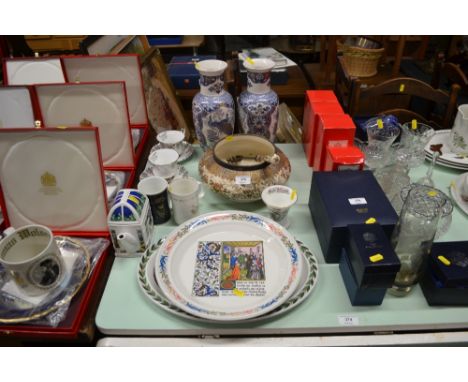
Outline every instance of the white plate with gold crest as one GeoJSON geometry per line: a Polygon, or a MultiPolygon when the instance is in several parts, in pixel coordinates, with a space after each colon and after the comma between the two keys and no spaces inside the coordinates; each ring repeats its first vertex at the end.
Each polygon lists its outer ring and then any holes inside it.
{"type": "Polygon", "coordinates": [[[214,321],[240,321],[263,315],[282,305],[294,292],[299,284],[303,263],[299,246],[293,237],[281,226],[275,222],[258,214],[240,211],[220,211],[199,216],[184,223],[169,234],[166,240],[160,247],[156,256],[155,267],[156,280],[162,292],[174,306],[192,315],[214,321]]]}
{"type": "MultiPolygon", "coordinates": [[[[164,240],[162,238],[155,246],[142,257],[139,264],[137,277],[141,289],[146,297],[157,306],[170,313],[185,319],[202,322],[211,322],[203,318],[197,317],[182,310],[171,303],[162,292],[156,280],[155,273],[155,263],[157,250],[164,240]]],[[[302,242],[297,241],[300,247],[302,257],[305,265],[302,269],[299,285],[293,295],[280,306],[274,310],[263,315],[246,320],[244,322],[253,322],[272,318],[283,314],[295,308],[307,299],[311,294],[317,284],[319,271],[317,258],[302,242]]]]}

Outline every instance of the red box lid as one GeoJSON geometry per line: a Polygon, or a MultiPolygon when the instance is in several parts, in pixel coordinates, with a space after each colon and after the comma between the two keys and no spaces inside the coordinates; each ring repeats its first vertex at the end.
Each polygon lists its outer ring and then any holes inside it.
{"type": "Polygon", "coordinates": [[[362,163],[364,160],[364,154],[359,148],[354,146],[340,147],[335,147],[327,146],[327,150],[329,154],[335,163],[338,162],[344,164],[351,164],[362,163]]]}
{"type": "Polygon", "coordinates": [[[30,224],[40,224],[50,227],[55,234],[64,235],[85,235],[108,236],[107,219],[107,197],[97,128],[92,127],[87,128],[51,129],[0,129],[0,202],[6,223],[16,228],[30,224]]]}
{"type": "Polygon", "coordinates": [[[63,66],[67,77],[72,82],[77,81],[84,82],[107,81],[125,81],[126,89],[128,96],[128,105],[130,122],[133,126],[140,125],[148,125],[148,118],[142,77],[141,73],[139,55],[135,54],[122,54],[118,55],[71,56],[66,56],[62,57],[63,66]]]}
{"type": "Polygon", "coordinates": [[[66,83],[66,78],[60,57],[50,57],[5,58],[3,62],[4,83],[8,85],[28,85],[48,83],[66,83]]]}
{"type": "Polygon", "coordinates": [[[313,103],[320,102],[334,102],[338,103],[338,100],[335,94],[332,90],[310,90],[306,91],[306,96],[309,101],[309,102],[313,103]]]}
{"type": "Polygon", "coordinates": [[[127,98],[124,81],[116,81],[112,82],[101,82],[36,85],[35,89],[44,126],[48,127],[69,126],[78,126],[84,121],[90,122],[92,126],[98,126],[102,153],[103,165],[106,169],[123,170],[130,170],[134,168],[135,160],[127,104],[127,98]]]}
{"type": "Polygon", "coordinates": [[[343,129],[349,128],[350,129],[355,129],[354,123],[351,117],[347,114],[319,114],[319,124],[321,128],[326,129],[340,128],[343,129]]]}

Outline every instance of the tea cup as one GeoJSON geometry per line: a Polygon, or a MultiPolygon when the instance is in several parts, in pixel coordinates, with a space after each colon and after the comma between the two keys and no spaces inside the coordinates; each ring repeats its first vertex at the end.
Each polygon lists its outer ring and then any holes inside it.
{"type": "Polygon", "coordinates": [[[173,149],[166,148],[162,148],[154,151],[149,155],[148,160],[151,166],[153,167],[155,174],[164,178],[169,178],[174,176],[177,170],[177,162],[179,155],[177,151],[173,149]]]}
{"type": "Polygon", "coordinates": [[[275,185],[267,187],[263,190],[262,195],[262,200],[266,205],[270,213],[271,218],[283,226],[287,228],[290,223],[288,217],[287,217],[289,209],[297,202],[297,194],[296,190],[286,186],[280,185],[275,185]]]}
{"type": "Polygon", "coordinates": [[[185,135],[182,131],[178,130],[167,130],[161,132],[157,135],[157,139],[159,142],[162,148],[174,149],[180,156],[182,153],[184,148],[183,144],[185,135]]]}

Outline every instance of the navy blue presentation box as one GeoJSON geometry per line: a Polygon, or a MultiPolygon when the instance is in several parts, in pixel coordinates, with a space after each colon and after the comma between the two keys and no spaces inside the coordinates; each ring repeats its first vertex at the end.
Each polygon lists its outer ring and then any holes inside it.
{"type": "Polygon", "coordinates": [[[392,247],[390,242],[382,228],[379,224],[358,224],[348,226],[348,239],[345,246],[357,283],[361,287],[388,288],[392,287],[396,276],[400,268],[401,264],[398,257],[392,247]]]}
{"type": "Polygon", "coordinates": [[[195,67],[196,63],[203,60],[216,59],[216,55],[206,55],[204,56],[174,56],[171,60],[167,66],[169,76],[174,85],[175,89],[199,89],[199,73],[195,67]]]}
{"type": "Polygon", "coordinates": [[[468,241],[453,242],[433,243],[426,270],[420,282],[420,286],[429,305],[468,305],[468,241]],[[438,257],[443,256],[443,261],[438,257]],[[448,260],[448,263],[444,260],[448,260]]]}
{"type": "Polygon", "coordinates": [[[348,255],[345,249],[343,248],[339,264],[340,272],[346,289],[351,303],[354,306],[362,306],[381,305],[386,293],[387,288],[368,288],[359,286],[348,255]]]}
{"type": "Polygon", "coordinates": [[[345,246],[348,234],[348,224],[363,224],[373,217],[380,225],[389,239],[398,220],[398,216],[371,171],[361,171],[315,172],[313,174],[309,200],[309,207],[321,247],[326,263],[335,263],[339,262],[342,248],[345,246]]]}

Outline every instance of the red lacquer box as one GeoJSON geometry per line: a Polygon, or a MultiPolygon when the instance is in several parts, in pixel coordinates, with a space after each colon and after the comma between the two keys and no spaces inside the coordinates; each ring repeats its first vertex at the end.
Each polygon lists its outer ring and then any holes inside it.
{"type": "Polygon", "coordinates": [[[352,146],[355,134],[355,126],[351,117],[346,114],[323,114],[318,117],[317,129],[314,147],[313,167],[315,171],[320,171],[324,169],[327,147],[341,147],[352,146]]]}
{"type": "Polygon", "coordinates": [[[364,165],[364,161],[365,157],[363,152],[358,148],[354,146],[342,147],[332,147],[328,146],[326,152],[326,158],[324,166],[324,171],[332,171],[355,170],[362,170],[364,165]]]}
{"type": "MultiPolygon", "coordinates": [[[[311,166],[313,165],[313,160],[315,153],[315,144],[317,137],[317,133],[319,117],[321,115],[342,115],[343,111],[341,107],[338,103],[326,102],[328,103],[319,103],[311,104],[309,110],[308,108],[310,117],[307,116],[308,120],[307,126],[304,123],[304,132],[306,128],[308,132],[305,134],[303,145],[308,164],[311,166]]],[[[306,121],[306,116],[303,120],[306,121]]]]}

